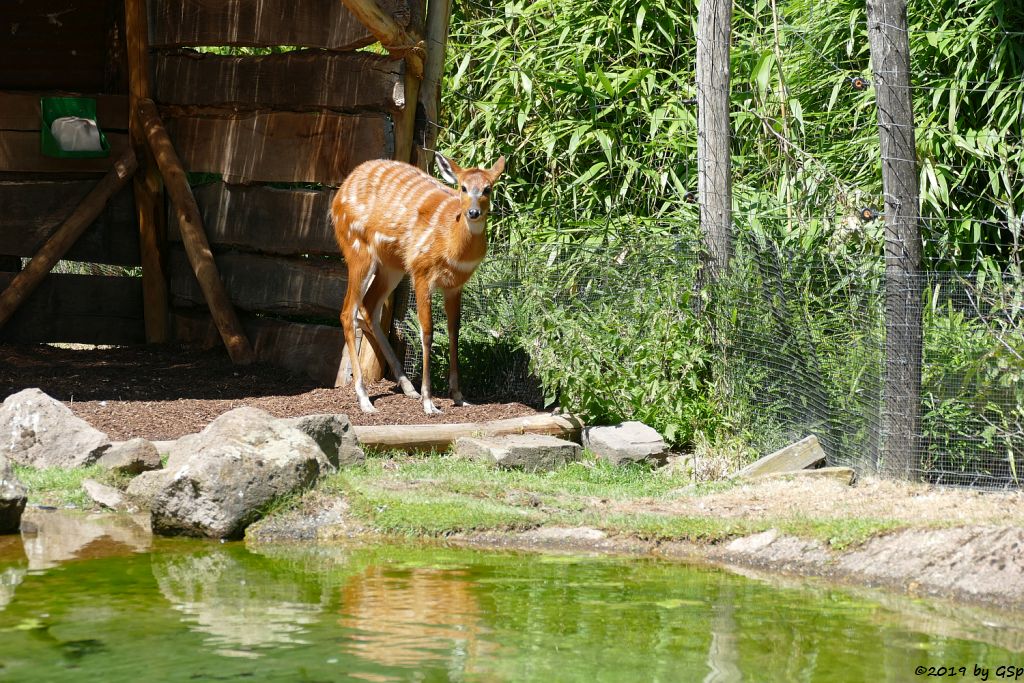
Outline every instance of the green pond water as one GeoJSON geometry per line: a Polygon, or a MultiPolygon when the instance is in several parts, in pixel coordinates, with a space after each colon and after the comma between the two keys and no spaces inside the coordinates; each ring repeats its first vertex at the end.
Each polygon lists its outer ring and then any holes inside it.
{"type": "Polygon", "coordinates": [[[927,681],[916,667],[952,667],[958,680],[998,680],[999,667],[1024,665],[1024,628],[1009,615],[796,582],[785,585],[713,569],[652,560],[482,552],[422,546],[258,546],[148,537],[145,520],[32,510],[21,536],[0,537],[0,681],[205,681],[927,681]]]}

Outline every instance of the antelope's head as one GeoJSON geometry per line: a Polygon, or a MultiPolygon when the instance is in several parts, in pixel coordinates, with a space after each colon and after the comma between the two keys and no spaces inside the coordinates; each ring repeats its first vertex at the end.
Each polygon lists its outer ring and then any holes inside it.
{"type": "Polygon", "coordinates": [[[490,169],[477,168],[463,169],[439,153],[435,153],[436,162],[443,178],[448,182],[457,186],[460,192],[461,212],[465,218],[471,234],[479,235],[485,230],[493,184],[505,169],[505,157],[501,156],[490,169]]]}

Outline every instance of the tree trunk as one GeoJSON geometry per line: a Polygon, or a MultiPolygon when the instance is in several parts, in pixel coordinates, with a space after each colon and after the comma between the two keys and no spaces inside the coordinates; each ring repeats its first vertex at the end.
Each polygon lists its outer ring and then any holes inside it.
{"type": "Polygon", "coordinates": [[[700,207],[700,223],[705,237],[707,254],[706,281],[714,281],[726,270],[732,253],[731,232],[731,183],[729,99],[731,22],[732,0],[702,0],[699,7],[696,66],[697,77],[698,125],[698,188],[700,207]]]}
{"type": "Polygon", "coordinates": [[[867,5],[870,48],[875,82],[885,204],[884,209],[886,282],[885,286],[886,356],[880,471],[890,477],[911,478],[919,467],[920,409],[922,346],[922,311],[921,242],[919,222],[919,191],[910,78],[910,54],[905,0],[869,0],[867,5]]]}

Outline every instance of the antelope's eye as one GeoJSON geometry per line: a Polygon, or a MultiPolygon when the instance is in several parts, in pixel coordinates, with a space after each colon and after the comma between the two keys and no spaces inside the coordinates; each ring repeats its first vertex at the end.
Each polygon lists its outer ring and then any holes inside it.
{"type": "Polygon", "coordinates": [[[482,193],[486,196],[489,196],[491,192],[491,186],[485,186],[482,193]]]}
{"type": "Polygon", "coordinates": [[[463,193],[467,193],[468,191],[465,185],[463,185],[461,186],[461,190],[463,193]]]}

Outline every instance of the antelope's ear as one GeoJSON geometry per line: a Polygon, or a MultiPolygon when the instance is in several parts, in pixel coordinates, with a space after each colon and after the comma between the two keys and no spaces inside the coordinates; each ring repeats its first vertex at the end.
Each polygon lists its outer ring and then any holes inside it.
{"type": "Polygon", "coordinates": [[[443,178],[449,183],[457,185],[459,182],[457,175],[462,169],[456,164],[448,159],[440,153],[435,152],[435,162],[443,178]]]}
{"type": "Polygon", "coordinates": [[[502,155],[488,171],[492,183],[504,172],[506,160],[504,156],[502,155]]]}

